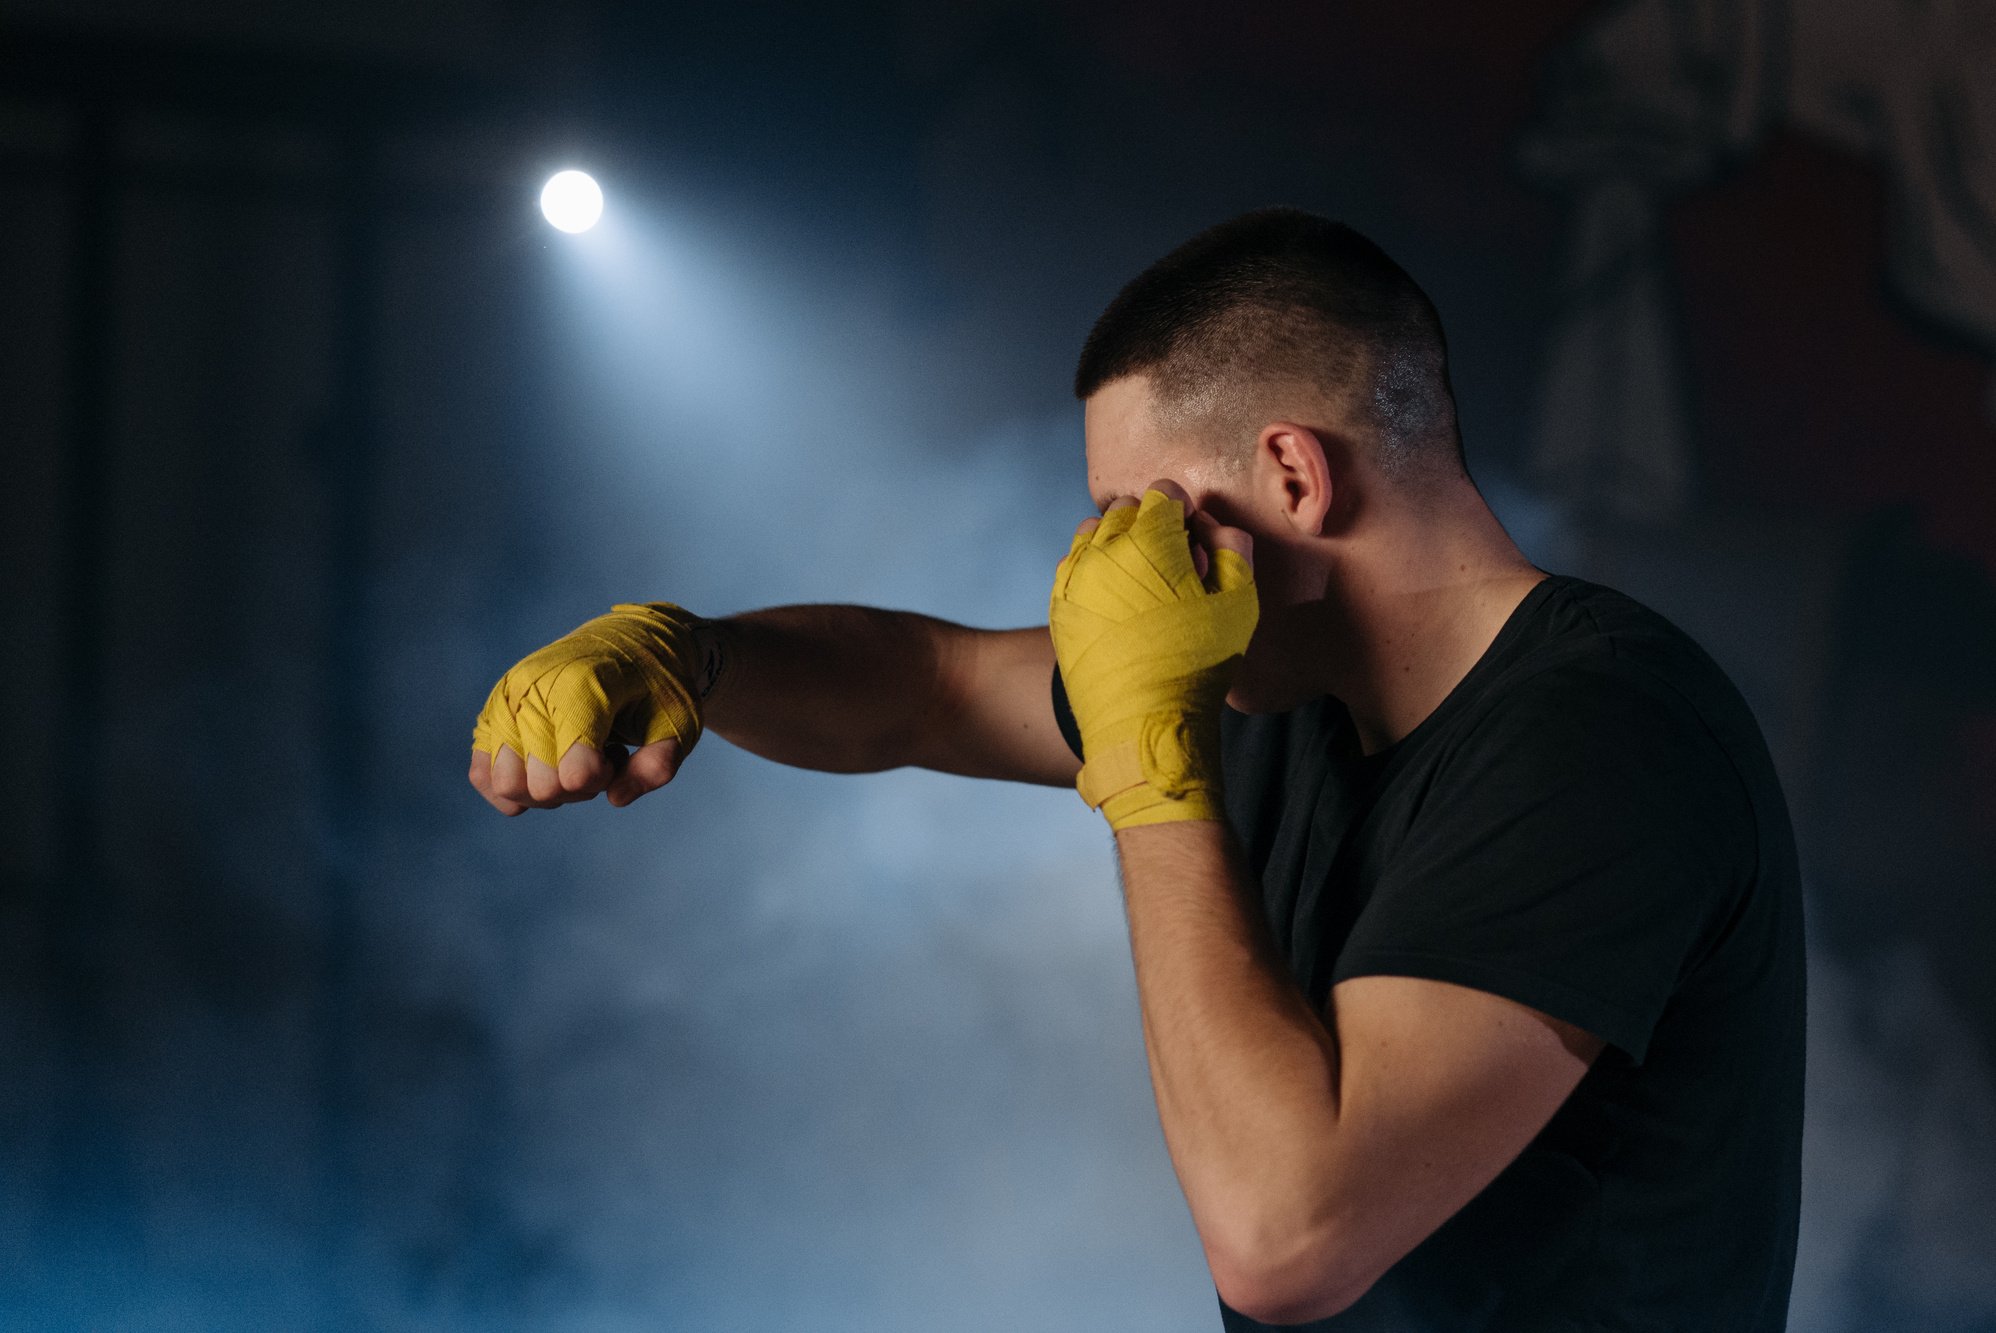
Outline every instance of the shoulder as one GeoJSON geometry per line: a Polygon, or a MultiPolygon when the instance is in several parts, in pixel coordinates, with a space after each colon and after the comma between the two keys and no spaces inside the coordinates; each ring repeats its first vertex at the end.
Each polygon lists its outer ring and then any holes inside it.
{"type": "Polygon", "coordinates": [[[1638,739],[1663,739],[1676,748],[1703,750],[1721,758],[1712,734],[1696,704],[1669,681],[1607,648],[1565,654],[1500,681],[1483,701],[1465,735],[1533,747],[1555,744],[1615,751],[1638,739]]]}
{"type": "Polygon", "coordinates": [[[1446,787],[1475,789],[1483,801],[1500,792],[1504,804],[1554,802],[1597,815],[1624,810],[1641,811],[1645,825],[1747,831],[1752,823],[1749,787],[1706,697],[1713,689],[1698,661],[1685,658],[1679,645],[1651,643],[1644,638],[1601,635],[1571,640],[1534,661],[1524,662],[1492,685],[1439,757],[1434,779],[1446,787]]]}
{"type": "Polygon", "coordinates": [[[1619,755],[1645,745],[1658,747],[1650,757],[1730,769],[1729,747],[1743,703],[1724,672],[1696,641],[1659,613],[1613,589],[1568,576],[1554,576],[1527,632],[1528,641],[1473,705],[1464,736],[1528,748],[1556,748],[1568,754],[1619,755]]]}

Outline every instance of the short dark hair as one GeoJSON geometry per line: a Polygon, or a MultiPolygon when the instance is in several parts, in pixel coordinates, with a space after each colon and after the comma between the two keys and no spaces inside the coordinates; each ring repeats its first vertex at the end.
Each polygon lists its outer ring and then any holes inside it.
{"type": "Polygon", "coordinates": [[[1254,411],[1256,388],[1287,382],[1315,386],[1341,407],[1349,423],[1371,437],[1380,470],[1391,477],[1421,480],[1465,473],[1440,314],[1421,287],[1375,243],[1344,223],[1292,208],[1267,208],[1213,226],[1173,250],[1125,286],[1097,320],[1084,345],[1076,371],[1075,395],[1084,400],[1112,381],[1137,373],[1149,375],[1160,413],[1179,420],[1227,419],[1254,411]]]}

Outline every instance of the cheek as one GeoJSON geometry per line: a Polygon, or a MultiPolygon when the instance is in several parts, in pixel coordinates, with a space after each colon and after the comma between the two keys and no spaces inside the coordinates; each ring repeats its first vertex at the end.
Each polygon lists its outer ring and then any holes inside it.
{"type": "Polygon", "coordinates": [[[1245,521],[1246,511],[1224,492],[1208,491],[1195,486],[1188,486],[1194,507],[1208,514],[1224,526],[1236,527],[1252,531],[1253,525],[1245,521]]]}

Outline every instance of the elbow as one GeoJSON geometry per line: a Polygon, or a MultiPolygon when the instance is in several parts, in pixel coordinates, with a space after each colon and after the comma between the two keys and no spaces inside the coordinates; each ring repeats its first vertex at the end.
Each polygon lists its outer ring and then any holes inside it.
{"type": "Polygon", "coordinates": [[[1360,1278],[1351,1268],[1348,1249],[1321,1236],[1290,1236],[1229,1247],[1223,1253],[1209,1246],[1208,1263],[1220,1298],[1232,1309],[1262,1323],[1277,1325],[1309,1323],[1343,1313],[1372,1286],[1371,1278],[1360,1278]]]}
{"type": "Polygon", "coordinates": [[[1347,1294],[1330,1288],[1297,1287],[1280,1280],[1273,1281],[1257,1278],[1243,1285],[1238,1281],[1230,1285],[1216,1280],[1216,1287],[1222,1300],[1234,1311],[1260,1323],[1276,1326],[1307,1324],[1342,1314],[1354,1304],[1362,1292],[1347,1294]]]}

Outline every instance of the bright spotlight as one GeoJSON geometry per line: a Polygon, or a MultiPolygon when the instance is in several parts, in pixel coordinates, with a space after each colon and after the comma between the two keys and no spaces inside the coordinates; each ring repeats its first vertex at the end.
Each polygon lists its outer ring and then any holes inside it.
{"type": "Polygon", "coordinates": [[[603,195],[596,181],[586,173],[578,170],[564,170],[551,177],[546,183],[540,195],[541,208],[548,222],[558,229],[568,233],[584,232],[596,224],[603,211],[603,195]]]}

